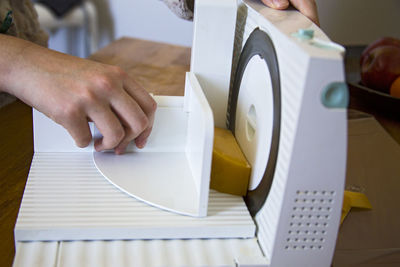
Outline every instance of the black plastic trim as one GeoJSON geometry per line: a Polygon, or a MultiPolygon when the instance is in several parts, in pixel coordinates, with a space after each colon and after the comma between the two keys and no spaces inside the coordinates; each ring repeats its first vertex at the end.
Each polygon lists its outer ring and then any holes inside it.
{"type": "Polygon", "coordinates": [[[270,72],[265,75],[270,75],[273,93],[273,127],[270,153],[265,171],[262,180],[256,189],[248,192],[245,198],[246,204],[252,216],[255,216],[258,211],[262,208],[268,196],[272,183],[275,171],[277,160],[279,145],[281,121],[281,91],[279,69],[276,52],[272,41],[268,34],[259,29],[255,29],[248,38],[240,56],[234,79],[233,85],[230,92],[228,105],[227,122],[227,126],[235,136],[235,126],[237,102],[241,83],[243,75],[248,63],[252,57],[257,55],[264,59],[270,72]]]}

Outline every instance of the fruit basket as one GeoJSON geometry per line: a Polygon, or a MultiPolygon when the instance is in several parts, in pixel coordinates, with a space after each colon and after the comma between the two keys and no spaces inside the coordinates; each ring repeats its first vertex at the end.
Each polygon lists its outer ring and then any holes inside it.
{"type": "Polygon", "coordinates": [[[346,68],[346,79],[350,93],[350,108],[356,109],[373,114],[379,114],[392,117],[400,121],[400,100],[398,91],[399,87],[400,67],[400,39],[389,37],[384,37],[378,39],[367,46],[352,46],[346,47],[346,56],[345,60],[346,68]]]}

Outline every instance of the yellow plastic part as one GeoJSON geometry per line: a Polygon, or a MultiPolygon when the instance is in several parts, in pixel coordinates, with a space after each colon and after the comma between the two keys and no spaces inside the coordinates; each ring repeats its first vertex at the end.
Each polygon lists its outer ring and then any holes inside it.
{"type": "Polygon", "coordinates": [[[231,131],[216,127],[214,131],[214,143],[212,161],[211,175],[210,188],[225,193],[243,196],[246,195],[251,171],[251,167],[242,152],[231,131]]]}
{"type": "Polygon", "coordinates": [[[342,210],[341,219],[341,225],[344,220],[349,212],[350,212],[351,208],[372,209],[372,207],[366,195],[362,193],[344,190],[344,197],[342,210]]]}

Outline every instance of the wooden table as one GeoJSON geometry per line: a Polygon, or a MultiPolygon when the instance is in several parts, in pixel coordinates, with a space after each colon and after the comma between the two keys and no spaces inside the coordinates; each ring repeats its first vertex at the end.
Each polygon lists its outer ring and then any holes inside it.
{"type": "Polygon", "coordinates": [[[33,144],[32,123],[31,108],[21,102],[18,101],[0,109],[0,176],[0,235],[1,239],[0,246],[0,266],[10,266],[13,260],[14,254],[14,242],[13,229],[18,212],[28,173],[33,154],[33,144]]]}
{"type": "Polygon", "coordinates": [[[185,72],[189,71],[190,63],[190,48],[146,41],[128,38],[122,38],[96,53],[90,57],[93,60],[121,67],[131,75],[150,92],[159,95],[183,95],[184,91],[185,72]]]}
{"type": "MultiPolygon", "coordinates": [[[[0,110],[0,130],[1,146],[0,163],[0,233],[1,237],[0,248],[0,266],[11,266],[14,255],[14,249],[13,230],[24,188],[33,153],[32,119],[29,107],[18,101],[5,107],[0,110]]],[[[184,80],[185,72],[189,70],[190,58],[190,48],[175,46],[127,38],[122,38],[91,56],[93,60],[120,66],[133,76],[147,89],[155,94],[174,95],[183,95],[184,89],[184,80]]],[[[383,118],[381,121],[400,144],[400,124],[395,121],[383,118]]]]}

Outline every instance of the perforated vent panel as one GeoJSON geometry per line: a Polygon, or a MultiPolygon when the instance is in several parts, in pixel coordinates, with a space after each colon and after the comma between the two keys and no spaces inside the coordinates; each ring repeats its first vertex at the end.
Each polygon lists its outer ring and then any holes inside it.
{"type": "Polygon", "coordinates": [[[289,221],[289,225],[285,245],[285,250],[319,250],[323,249],[330,220],[336,193],[335,191],[322,190],[308,190],[300,191],[300,190],[296,192],[293,202],[292,214],[289,221]]]}

